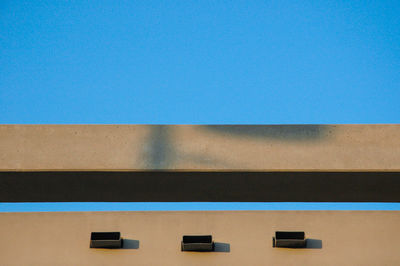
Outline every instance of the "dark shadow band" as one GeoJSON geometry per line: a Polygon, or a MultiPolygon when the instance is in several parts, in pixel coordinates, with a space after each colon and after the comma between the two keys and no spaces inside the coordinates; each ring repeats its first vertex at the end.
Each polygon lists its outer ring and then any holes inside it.
{"type": "Polygon", "coordinates": [[[400,172],[237,172],[183,172],[163,171],[119,172],[95,171],[91,172],[77,171],[45,171],[41,172],[0,172],[0,202],[400,202],[400,172]]]}

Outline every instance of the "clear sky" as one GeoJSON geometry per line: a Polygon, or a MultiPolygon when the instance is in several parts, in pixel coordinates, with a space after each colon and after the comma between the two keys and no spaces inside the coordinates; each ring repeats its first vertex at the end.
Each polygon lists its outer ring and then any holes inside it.
{"type": "Polygon", "coordinates": [[[347,123],[400,123],[400,1],[197,1],[186,0],[176,1],[36,1],[2,0],[0,4],[0,123],[40,123],[65,124],[69,123],[112,124],[118,123],[143,124],[228,124],[347,123]]]}

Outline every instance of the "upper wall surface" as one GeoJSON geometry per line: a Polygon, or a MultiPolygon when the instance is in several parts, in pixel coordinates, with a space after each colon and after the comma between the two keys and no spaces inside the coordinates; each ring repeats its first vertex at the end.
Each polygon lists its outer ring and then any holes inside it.
{"type": "Polygon", "coordinates": [[[400,167],[400,125],[0,125],[0,171],[17,170],[267,170],[271,171],[280,170],[339,170],[385,170],[398,171],[400,167]]]}

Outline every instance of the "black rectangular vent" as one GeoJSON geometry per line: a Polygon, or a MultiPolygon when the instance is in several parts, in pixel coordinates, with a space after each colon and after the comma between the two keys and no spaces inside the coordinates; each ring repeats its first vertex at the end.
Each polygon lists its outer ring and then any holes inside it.
{"type": "Polygon", "coordinates": [[[184,251],[213,251],[214,249],[214,243],[212,240],[212,236],[210,235],[190,235],[192,236],[184,235],[181,244],[181,250],[184,251]]]}
{"type": "Polygon", "coordinates": [[[275,233],[275,237],[273,237],[273,247],[295,248],[305,248],[306,246],[305,232],[293,231],[276,231],[275,233]]]}
{"type": "Polygon", "coordinates": [[[120,232],[92,232],[91,235],[90,244],[90,248],[122,248],[122,241],[121,237],[120,232]]]}

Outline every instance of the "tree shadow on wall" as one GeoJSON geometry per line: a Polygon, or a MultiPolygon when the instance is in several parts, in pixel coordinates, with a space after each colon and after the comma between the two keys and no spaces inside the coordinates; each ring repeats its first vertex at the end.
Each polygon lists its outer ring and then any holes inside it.
{"type": "Polygon", "coordinates": [[[221,134],[231,136],[235,136],[247,138],[266,138],[283,140],[294,141],[298,141],[319,140],[325,138],[333,132],[334,126],[326,125],[204,125],[203,128],[210,131],[221,134]]]}

